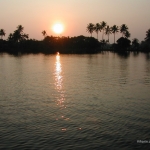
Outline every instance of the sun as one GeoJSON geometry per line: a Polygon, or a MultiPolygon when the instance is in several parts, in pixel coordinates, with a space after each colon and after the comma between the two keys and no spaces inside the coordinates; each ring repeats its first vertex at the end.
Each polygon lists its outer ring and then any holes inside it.
{"type": "Polygon", "coordinates": [[[64,29],[62,24],[58,23],[53,26],[53,31],[57,34],[59,34],[63,32],[63,28],[64,29]]]}

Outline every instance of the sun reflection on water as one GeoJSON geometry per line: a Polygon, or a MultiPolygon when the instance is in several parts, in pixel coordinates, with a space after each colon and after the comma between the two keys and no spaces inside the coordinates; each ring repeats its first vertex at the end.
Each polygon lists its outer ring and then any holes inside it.
{"type": "Polygon", "coordinates": [[[62,77],[61,73],[62,71],[61,67],[60,58],[59,54],[57,54],[56,59],[56,65],[55,63],[56,67],[55,70],[55,74],[56,88],[57,90],[61,90],[62,88],[62,77]]]}
{"type": "Polygon", "coordinates": [[[56,56],[55,69],[55,88],[59,94],[58,93],[59,96],[57,100],[57,105],[61,107],[66,108],[65,104],[64,106],[65,97],[64,96],[63,83],[62,68],[61,61],[60,60],[60,56],[59,51],[56,56]]]}
{"type": "MultiPolygon", "coordinates": [[[[56,56],[55,69],[55,88],[57,92],[56,102],[57,106],[59,109],[60,110],[56,112],[56,120],[57,122],[61,121],[62,123],[62,120],[65,122],[68,122],[68,125],[71,119],[68,115],[68,111],[67,109],[68,103],[66,106],[65,91],[63,85],[63,74],[61,61],[61,57],[59,53],[59,51],[56,56]]],[[[67,132],[69,128],[67,126],[66,128],[66,123],[64,123],[64,126],[62,126],[61,131],[63,132],[67,132]]],[[[81,130],[82,128],[80,127],[76,130],[81,130]]]]}

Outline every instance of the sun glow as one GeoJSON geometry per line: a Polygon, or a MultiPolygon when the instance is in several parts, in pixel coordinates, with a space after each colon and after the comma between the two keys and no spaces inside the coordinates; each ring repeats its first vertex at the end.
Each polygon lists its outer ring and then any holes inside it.
{"type": "Polygon", "coordinates": [[[53,31],[58,34],[62,33],[64,29],[63,25],[59,23],[55,24],[53,27],[53,31]]]}

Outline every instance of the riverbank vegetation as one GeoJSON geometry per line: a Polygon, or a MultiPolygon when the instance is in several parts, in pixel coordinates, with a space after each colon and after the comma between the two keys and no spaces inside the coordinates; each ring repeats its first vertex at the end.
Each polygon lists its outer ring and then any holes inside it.
{"type": "Polygon", "coordinates": [[[4,29],[0,29],[0,51],[1,53],[5,52],[14,54],[21,53],[41,53],[50,54],[55,53],[58,51],[61,53],[82,53],[97,53],[101,51],[120,51],[118,52],[127,51],[133,51],[150,52],[150,29],[146,30],[146,35],[144,40],[140,42],[137,38],[135,38],[131,40],[129,39],[131,35],[128,27],[125,23],[120,26],[114,25],[111,28],[106,22],[102,21],[101,23],[97,23],[95,24],[89,23],[86,28],[87,32],[89,32],[91,37],[87,37],[82,35],[74,37],[69,37],[61,36],[63,37],[55,36],[51,36],[47,35],[46,31],[44,30],[40,33],[44,36],[42,40],[31,39],[29,38],[29,34],[24,33],[24,28],[22,25],[18,25],[16,29],[13,33],[10,33],[6,41],[2,38],[6,35],[6,33],[4,29]],[[114,43],[110,43],[109,40],[111,34],[113,35],[114,39],[114,43]],[[121,33],[121,37],[117,40],[115,36],[119,31],[121,33]],[[92,36],[92,35],[94,31],[97,35],[97,39],[93,37],[92,36]],[[98,39],[99,35],[97,34],[101,33],[102,36],[101,40],[98,39]],[[105,36],[106,34],[106,38],[104,38],[105,36]]]}

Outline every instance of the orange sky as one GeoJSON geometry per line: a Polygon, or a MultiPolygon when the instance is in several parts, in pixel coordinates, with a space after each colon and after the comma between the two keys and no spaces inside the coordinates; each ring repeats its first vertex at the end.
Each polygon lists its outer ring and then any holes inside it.
{"type": "MultiPolygon", "coordinates": [[[[54,1],[50,0],[12,0],[14,1],[6,0],[0,0],[0,7],[1,5],[0,14],[0,18],[1,22],[0,25],[0,29],[4,29],[6,31],[6,35],[5,39],[7,39],[8,35],[14,31],[17,26],[21,24],[24,28],[25,33],[29,34],[29,38],[33,38],[39,40],[43,38],[41,32],[46,29],[48,35],[57,35],[52,31],[52,27],[55,22],[60,22],[64,25],[65,31],[60,35],[65,36],[76,36],[80,35],[89,36],[91,35],[86,32],[86,27],[88,23],[99,23],[102,21],[106,21],[110,27],[115,24],[119,26],[125,23],[129,28],[131,35],[131,40],[136,37],[140,40],[144,40],[145,36],[145,32],[150,28],[150,18],[149,20],[150,11],[149,13],[150,0],[100,0],[57,0],[54,1]]],[[[114,41],[113,40],[113,35],[110,36],[110,42],[114,41]]],[[[119,32],[116,39],[122,35],[119,32]]],[[[92,35],[96,37],[96,32],[92,35]]],[[[99,34],[99,39],[101,39],[101,34],[99,34]]]]}

